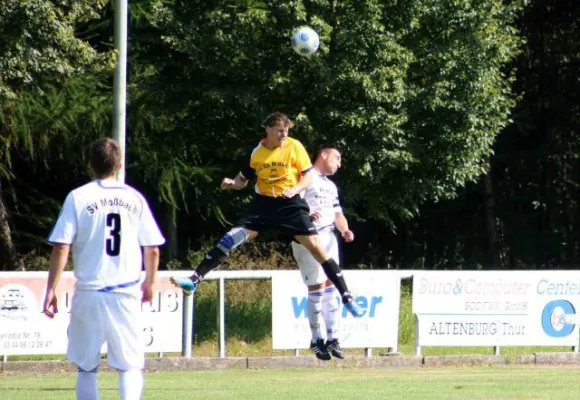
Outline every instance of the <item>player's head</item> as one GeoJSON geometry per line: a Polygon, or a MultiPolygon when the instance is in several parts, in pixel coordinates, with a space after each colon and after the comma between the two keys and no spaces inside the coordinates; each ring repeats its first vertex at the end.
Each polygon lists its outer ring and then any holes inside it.
{"type": "Polygon", "coordinates": [[[282,144],[288,135],[289,131],[294,125],[287,115],[280,112],[274,112],[266,117],[264,124],[267,135],[266,140],[268,144],[272,147],[276,147],[282,145],[282,144]]]}
{"type": "Polygon", "coordinates": [[[97,179],[107,178],[113,176],[118,172],[122,165],[121,153],[121,149],[118,143],[114,140],[108,137],[103,137],[93,142],[90,148],[90,158],[89,165],[97,179]]]}
{"type": "Polygon", "coordinates": [[[337,146],[330,145],[324,145],[318,150],[315,160],[315,167],[324,175],[334,175],[341,166],[341,153],[337,146]]]}

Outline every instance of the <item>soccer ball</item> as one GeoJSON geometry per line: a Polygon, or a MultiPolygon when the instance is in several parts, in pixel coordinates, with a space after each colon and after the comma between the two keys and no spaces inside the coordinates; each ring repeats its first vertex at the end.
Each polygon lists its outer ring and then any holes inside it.
{"type": "Polygon", "coordinates": [[[309,27],[300,27],[293,35],[291,41],[292,48],[301,56],[307,56],[311,55],[316,52],[319,46],[319,36],[314,30],[309,27]]]}

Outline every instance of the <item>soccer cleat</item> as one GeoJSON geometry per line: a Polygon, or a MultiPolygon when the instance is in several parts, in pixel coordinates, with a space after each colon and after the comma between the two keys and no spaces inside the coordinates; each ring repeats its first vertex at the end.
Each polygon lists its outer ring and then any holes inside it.
{"type": "Polygon", "coordinates": [[[181,288],[183,292],[185,295],[189,295],[196,291],[197,285],[191,278],[187,277],[184,278],[180,277],[173,276],[169,278],[171,283],[177,287],[181,288]]]}
{"type": "Polygon", "coordinates": [[[315,355],[319,360],[328,361],[331,359],[331,355],[328,351],[323,339],[319,339],[315,342],[311,342],[310,347],[310,348],[314,353],[315,355]]]}
{"type": "Polygon", "coordinates": [[[343,295],[342,300],[343,304],[347,311],[351,313],[355,318],[359,318],[363,316],[365,312],[356,302],[353,297],[353,296],[347,293],[347,294],[343,295]]]}
{"type": "Polygon", "coordinates": [[[338,339],[334,338],[336,339],[328,340],[326,343],[326,347],[328,352],[332,354],[332,356],[333,356],[340,359],[344,359],[344,352],[340,347],[338,339]]]}

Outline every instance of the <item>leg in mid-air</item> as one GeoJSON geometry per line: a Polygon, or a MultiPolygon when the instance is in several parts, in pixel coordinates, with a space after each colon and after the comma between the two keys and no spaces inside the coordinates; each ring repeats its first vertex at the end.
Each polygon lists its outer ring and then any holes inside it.
{"type": "Polygon", "coordinates": [[[309,288],[307,303],[307,311],[312,338],[311,339],[310,348],[314,353],[317,358],[324,361],[329,361],[331,357],[327,349],[322,333],[321,326],[322,318],[321,318],[323,303],[323,290],[319,289],[310,290],[309,288]]]}
{"type": "MultiPolygon", "coordinates": [[[[327,277],[320,264],[305,247],[296,242],[292,242],[292,253],[298,265],[303,281],[308,289],[307,314],[311,331],[311,339],[310,348],[318,359],[328,361],[332,355],[338,358],[345,358],[338,342],[337,333],[337,319],[339,311],[338,293],[335,287],[327,277]],[[326,329],[326,343],[324,340],[321,327],[323,322],[326,329]]],[[[334,259],[339,260],[338,244],[333,231],[327,230],[319,233],[324,248],[334,259]]]]}
{"type": "Polygon", "coordinates": [[[328,352],[333,356],[342,359],[344,358],[344,353],[340,346],[338,337],[337,320],[339,312],[338,292],[335,286],[330,281],[326,281],[326,286],[323,290],[322,309],[322,317],[323,317],[326,329],[326,339],[327,337],[326,345],[328,352]]]}
{"type": "Polygon", "coordinates": [[[311,235],[307,236],[297,235],[295,237],[296,241],[304,246],[312,255],[317,262],[319,262],[322,268],[329,279],[339,291],[345,308],[355,317],[361,317],[364,315],[364,311],[355,301],[352,295],[349,291],[343,276],[343,273],[336,261],[328,255],[320,243],[319,235],[311,235]]]}
{"type": "Polygon", "coordinates": [[[206,274],[220,266],[229,256],[231,251],[243,244],[245,242],[253,239],[257,236],[258,232],[240,227],[234,227],[222,237],[215,247],[211,249],[197,267],[192,276],[188,277],[170,277],[170,281],[176,286],[182,289],[186,295],[193,293],[206,274]]]}
{"type": "Polygon", "coordinates": [[[340,359],[344,359],[344,353],[340,346],[338,337],[337,318],[339,313],[338,292],[333,284],[328,280],[321,285],[309,286],[307,312],[312,335],[310,349],[315,353],[316,357],[322,360],[330,360],[331,355],[340,359]],[[322,319],[326,330],[326,343],[322,334],[321,326],[322,319]]]}

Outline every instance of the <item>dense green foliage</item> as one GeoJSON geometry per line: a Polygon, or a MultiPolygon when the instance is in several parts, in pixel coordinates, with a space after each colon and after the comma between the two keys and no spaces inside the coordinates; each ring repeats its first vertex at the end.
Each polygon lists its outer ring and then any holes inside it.
{"type": "Polygon", "coordinates": [[[160,26],[166,42],[180,63],[160,72],[168,80],[164,97],[188,119],[174,130],[180,146],[192,141],[186,137],[195,131],[196,140],[188,163],[196,162],[194,156],[222,166],[233,154],[243,156],[256,140],[255,132],[262,118],[273,109],[283,109],[298,120],[296,134],[311,149],[324,142],[337,142],[344,147],[346,163],[343,185],[350,201],[361,206],[361,217],[389,221],[395,216],[410,217],[424,200],[453,197],[457,187],[474,180],[485,171],[494,137],[509,120],[509,109],[514,105],[509,79],[501,69],[517,54],[519,43],[513,24],[517,9],[504,6],[495,1],[417,2],[374,1],[358,2],[289,2],[281,0],[258,4],[224,6],[222,1],[177,1],[161,11],[160,26]],[[321,53],[309,59],[297,57],[287,44],[292,31],[298,24],[310,24],[321,34],[321,53]],[[188,100],[176,103],[175,93],[188,100]],[[222,154],[215,154],[215,147],[222,149],[222,154]]]}
{"type": "MultiPolygon", "coordinates": [[[[132,0],[130,10],[127,180],[146,193],[169,240],[163,259],[195,257],[249,201],[250,190],[234,194],[218,191],[220,178],[236,174],[248,152],[261,136],[261,120],[274,109],[288,113],[297,123],[293,133],[313,152],[322,142],[338,143],[344,150],[344,164],[336,178],[344,193],[344,205],[358,238],[346,251],[346,265],[441,268],[501,265],[513,267],[559,265],[577,262],[579,236],[575,198],[578,144],[577,79],[572,71],[578,60],[578,35],[573,28],[580,20],[573,1],[534,0],[524,7],[519,1],[478,0],[254,1],[132,0]],[[308,24],[321,34],[321,50],[312,58],[297,57],[288,44],[293,29],[308,24]]],[[[96,137],[109,134],[111,123],[113,4],[105,2],[3,0],[0,12],[0,99],[1,103],[0,164],[0,263],[5,269],[19,268],[15,255],[45,255],[47,248],[41,244],[67,191],[88,178],[82,149],[96,137]]]]}

